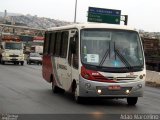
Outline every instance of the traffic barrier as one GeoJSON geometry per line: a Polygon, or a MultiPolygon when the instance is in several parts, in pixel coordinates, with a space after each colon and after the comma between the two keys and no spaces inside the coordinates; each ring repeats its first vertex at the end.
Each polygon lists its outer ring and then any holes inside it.
{"type": "Polygon", "coordinates": [[[146,73],[146,82],[151,83],[155,83],[160,85],[160,72],[153,71],[147,70],[146,73]]]}

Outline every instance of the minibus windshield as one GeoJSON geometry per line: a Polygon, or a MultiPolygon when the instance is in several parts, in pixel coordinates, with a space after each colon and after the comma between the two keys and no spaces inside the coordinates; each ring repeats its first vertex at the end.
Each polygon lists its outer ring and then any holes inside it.
{"type": "Polygon", "coordinates": [[[84,29],[82,30],[81,31],[81,59],[82,63],[89,65],[102,67],[117,68],[131,68],[139,66],[143,66],[144,63],[142,49],[139,36],[137,32],[136,31],[122,30],[101,29],[84,29]]]}

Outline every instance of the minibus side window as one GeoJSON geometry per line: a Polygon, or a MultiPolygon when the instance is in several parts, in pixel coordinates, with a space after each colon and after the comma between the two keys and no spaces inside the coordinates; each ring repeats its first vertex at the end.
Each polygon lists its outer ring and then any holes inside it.
{"type": "Polygon", "coordinates": [[[48,54],[49,46],[49,33],[47,32],[46,31],[45,35],[44,48],[43,54],[48,54]]]}
{"type": "Polygon", "coordinates": [[[52,42],[51,37],[52,34],[50,32],[48,35],[49,38],[47,39],[49,40],[48,43],[48,54],[51,54],[51,40],[52,42]]]}
{"type": "Polygon", "coordinates": [[[62,35],[61,48],[61,52],[60,56],[63,58],[66,58],[67,54],[68,40],[68,33],[69,35],[68,31],[64,31],[63,33],[62,31],[62,35]]]}
{"type": "Polygon", "coordinates": [[[59,57],[60,55],[61,41],[61,32],[58,32],[56,36],[56,41],[55,52],[55,56],[59,57]]]}
{"type": "Polygon", "coordinates": [[[50,54],[53,55],[55,54],[55,49],[54,51],[55,45],[55,33],[53,32],[50,37],[50,54]]]}

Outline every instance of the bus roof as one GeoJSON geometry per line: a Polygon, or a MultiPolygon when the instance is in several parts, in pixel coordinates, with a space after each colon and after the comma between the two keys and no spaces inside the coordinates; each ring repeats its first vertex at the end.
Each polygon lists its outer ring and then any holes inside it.
{"type": "Polygon", "coordinates": [[[74,24],[58,27],[54,27],[47,29],[47,31],[58,30],[68,29],[75,28],[79,29],[90,28],[104,28],[115,29],[130,30],[136,31],[134,28],[126,26],[127,25],[116,25],[112,24],[98,23],[81,23],[79,24],[74,24]]]}

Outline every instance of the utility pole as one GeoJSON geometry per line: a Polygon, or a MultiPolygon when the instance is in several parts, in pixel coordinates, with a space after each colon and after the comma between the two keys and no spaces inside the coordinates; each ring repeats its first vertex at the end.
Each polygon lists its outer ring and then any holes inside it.
{"type": "Polygon", "coordinates": [[[77,9],[77,0],[76,0],[75,5],[75,14],[74,19],[74,23],[76,23],[76,19],[77,9]]]}
{"type": "Polygon", "coordinates": [[[7,11],[6,9],[4,12],[3,23],[5,24],[6,23],[7,11]]]}

